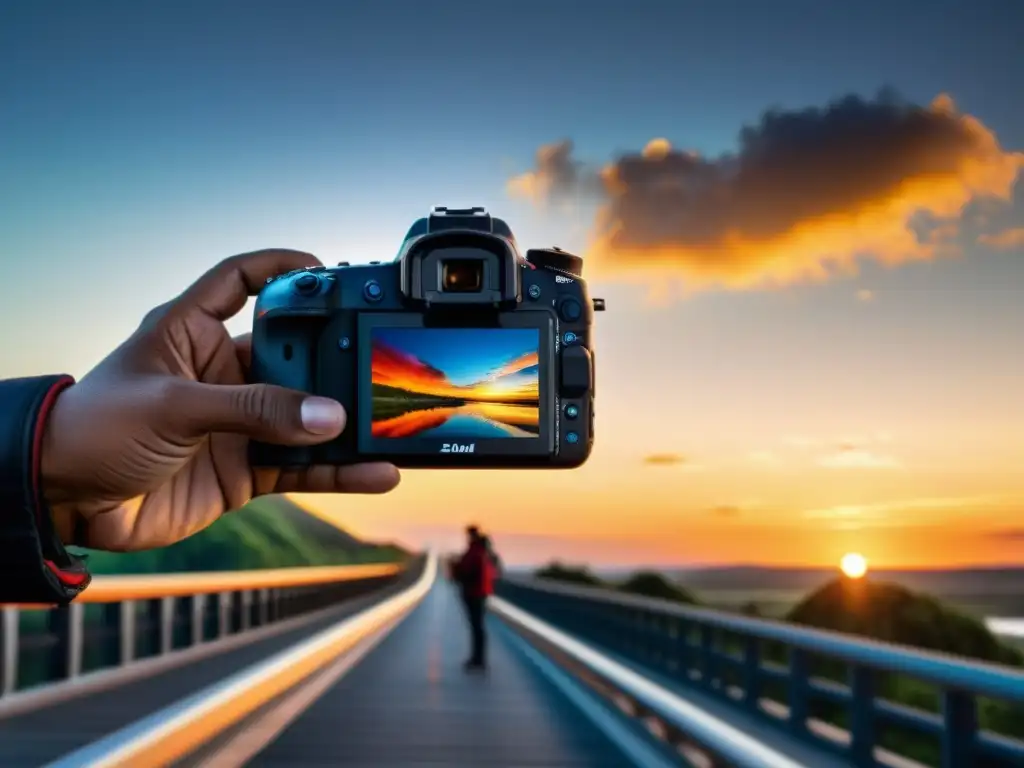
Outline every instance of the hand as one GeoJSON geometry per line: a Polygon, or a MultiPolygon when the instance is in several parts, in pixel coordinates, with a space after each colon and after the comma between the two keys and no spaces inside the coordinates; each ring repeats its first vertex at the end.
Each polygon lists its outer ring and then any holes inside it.
{"type": "Polygon", "coordinates": [[[389,463],[342,467],[319,466],[301,470],[253,469],[247,459],[248,439],[294,446],[317,444],[339,436],[347,416],[338,402],[275,386],[245,383],[252,347],[248,336],[232,340],[222,323],[242,309],[250,295],[256,295],[269,277],[320,262],[315,257],[296,251],[264,250],[227,259],[199,279],[178,298],[151,311],[137,331],[84,378],[60,395],[47,423],[42,443],[41,478],[43,493],[52,509],[58,533],[66,544],[116,551],[129,551],[170,545],[207,527],[225,512],[242,506],[255,495],[286,492],[379,493],[391,490],[400,481],[397,469],[389,463]]]}

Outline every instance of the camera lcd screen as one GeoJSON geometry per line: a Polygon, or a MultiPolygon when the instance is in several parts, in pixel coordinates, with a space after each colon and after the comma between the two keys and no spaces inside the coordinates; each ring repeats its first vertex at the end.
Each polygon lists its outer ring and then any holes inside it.
{"type": "Polygon", "coordinates": [[[533,328],[445,328],[373,327],[371,333],[371,436],[375,439],[441,438],[445,439],[536,438],[540,435],[539,329],[533,328]]]}

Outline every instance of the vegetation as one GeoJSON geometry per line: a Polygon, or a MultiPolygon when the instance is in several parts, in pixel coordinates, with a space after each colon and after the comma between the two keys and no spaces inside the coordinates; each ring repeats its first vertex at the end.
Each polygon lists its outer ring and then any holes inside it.
{"type": "Polygon", "coordinates": [[[915,593],[899,585],[863,580],[836,579],[812,593],[792,609],[785,619],[791,622],[864,636],[879,640],[995,663],[1018,666],[1024,663],[1021,653],[1015,649],[1002,645],[981,622],[957,612],[930,596],[915,593]]]}
{"type": "Polygon", "coordinates": [[[689,604],[696,604],[696,599],[689,592],[659,573],[650,571],[642,571],[634,574],[617,586],[620,591],[631,594],[689,604]]]}
{"type": "Polygon", "coordinates": [[[568,566],[555,562],[535,572],[535,578],[544,579],[585,586],[604,587],[608,586],[604,581],[584,567],[568,566]]]}
{"type": "Polygon", "coordinates": [[[399,546],[365,542],[310,514],[283,496],[265,496],[252,501],[242,509],[224,516],[205,530],[177,544],[164,548],[124,554],[86,551],[90,569],[94,574],[183,572],[254,569],[381,562],[394,562],[405,558],[409,554],[399,546]]]}

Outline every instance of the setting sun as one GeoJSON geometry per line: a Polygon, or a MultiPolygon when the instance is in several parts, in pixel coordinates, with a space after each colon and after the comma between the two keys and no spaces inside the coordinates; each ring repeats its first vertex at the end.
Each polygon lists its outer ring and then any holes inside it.
{"type": "Polygon", "coordinates": [[[867,572],[867,561],[863,556],[857,553],[849,553],[843,556],[840,565],[841,570],[845,576],[854,579],[862,578],[867,572]]]}

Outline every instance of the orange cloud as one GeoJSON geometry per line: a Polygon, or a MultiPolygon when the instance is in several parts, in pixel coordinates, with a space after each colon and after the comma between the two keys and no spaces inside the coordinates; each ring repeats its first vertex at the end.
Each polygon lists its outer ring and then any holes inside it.
{"type": "Polygon", "coordinates": [[[738,153],[711,159],[672,147],[666,139],[655,139],[641,151],[622,155],[600,171],[574,159],[570,140],[540,148],[534,170],[510,180],[509,193],[544,203],[586,198],[599,205],[587,253],[589,270],[611,277],[649,281],[674,273],[690,288],[719,286],[740,289],[824,279],[855,270],[858,259],[869,258],[891,265],[934,258],[952,248],[951,240],[966,204],[980,200],[1009,201],[1024,155],[1003,150],[994,134],[976,118],[958,112],[951,98],[942,94],[926,107],[908,104],[887,90],[871,101],[852,95],[821,108],[766,112],[758,124],[741,129],[738,153]]]}
{"type": "Polygon", "coordinates": [[[712,515],[717,518],[730,519],[740,516],[741,512],[739,507],[732,505],[720,505],[712,508],[710,511],[712,515]]]}
{"type": "Polygon", "coordinates": [[[1006,229],[999,232],[985,235],[981,235],[978,239],[980,243],[999,250],[1007,250],[1020,247],[1024,247],[1024,227],[1006,229]]]}
{"type": "Polygon", "coordinates": [[[666,453],[648,455],[644,459],[644,464],[659,466],[674,466],[688,463],[688,459],[680,454],[666,453]]]}

